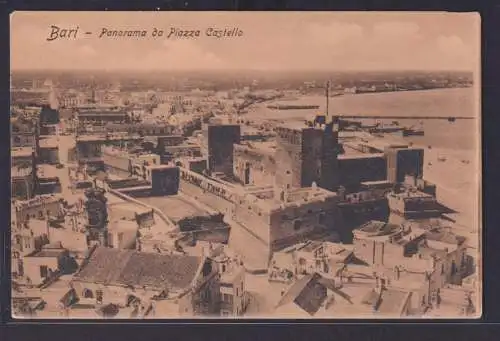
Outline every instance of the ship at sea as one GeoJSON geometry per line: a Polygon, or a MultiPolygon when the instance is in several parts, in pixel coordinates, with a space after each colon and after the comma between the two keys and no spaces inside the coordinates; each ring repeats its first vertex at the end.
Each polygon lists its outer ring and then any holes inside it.
{"type": "Polygon", "coordinates": [[[425,132],[423,126],[423,122],[420,122],[420,126],[416,127],[405,127],[401,132],[401,133],[403,137],[414,136],[424,136],[425,134],[425,132]]]}
{"type": "Polygon", "coordinates": [[[423,136],[425,135],[425,131],[422,129],[406,128],[401,132],[403,137],[414,136],[423,136]]]}
{"type": "Polygon", "coordinates": [[[319,107],[319,105],[302,105],[280,104],[271,104],[273,105],[269,105],[266,107],[270,109],[285,110],[293,110],[312,109],[318,109],[319,107]]]}

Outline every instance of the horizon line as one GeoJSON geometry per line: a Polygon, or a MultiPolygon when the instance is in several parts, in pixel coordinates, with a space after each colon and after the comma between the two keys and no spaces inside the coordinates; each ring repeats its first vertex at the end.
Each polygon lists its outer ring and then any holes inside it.
{"type": "Polygon", "coordinates": [[[256,69],[248,68],[236,69],[232,68],[222,69],[173,69],[131,69],[127,68],[119,69],[101,69],[103,68],[88,69],[84,68],[80,69],[55,69],[57,68],[43,69],[17,68],[15,69],[11,68],[9,72],[89,72],[95,71],[100,72],[127,72],[132,73],[137,72],[141,73],[150,72],[335,72],[339,73],[360,72],[467,72],[474,73],[474,70],[464,69],[351,69],[347,70],[331,69],[299,69],[295,68],[287,69],[266,69],[260,68],[256,69]]]}

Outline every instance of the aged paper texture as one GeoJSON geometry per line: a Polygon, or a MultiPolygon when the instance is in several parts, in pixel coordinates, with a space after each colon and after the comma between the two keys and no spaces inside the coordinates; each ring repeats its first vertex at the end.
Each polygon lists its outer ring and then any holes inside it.
{"type": "Polygon", "coordinates": [[[125,319],[202,318],[468,318],[481,316],[480,115],[480,16],[474,13],[350,12],[14,12],[11,17],[11,177],[12,309],[14,318],[125,319]]]}

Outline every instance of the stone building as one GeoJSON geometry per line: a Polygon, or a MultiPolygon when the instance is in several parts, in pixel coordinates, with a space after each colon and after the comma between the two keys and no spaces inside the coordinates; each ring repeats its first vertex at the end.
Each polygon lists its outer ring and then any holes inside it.
{"type": "Polygon", "coordinates": [[[32,285],[39,285],[60,274],[68,273],[75,270],[75,263],[71,257],[68,250],[64,248],[60,242],[58,243],[46,244],[39,250],[34,251],[34,252],[25,256],[23,262],[24,276],[29,277],[32,285]]]}
{"type": "Polygon", "coordinates": [[[305,241],[311,238],[331,233],[342,226],[337,206],[338,200],[337,194],[318,187],[314,188],[304,188],[287,191],[281,198],[275,198],[273,190],[262,190],[251,193],[247,193],[235,203],[233,219],[242,225],[247,227],[269,247],[269,252],[274,252],[301,241],[305,241]]]}
{"type": "Polygon", "coordinates": [[[234,154],[233,175],[239,182],[245,185],[262,186],[271,185],[274,181],[277,167],[275,158],[276,144],[272,142],[256,142],[250,143],[237,144],[234,145],[234,154]]]}
{"type": "Polygon", "coordinates": [[[98,247],[92,251],[84,265],[74,277],[72,284],[79,297],[91,301],[98,306],[113,304],[124,307],[133,307],[132,317],[146,318],[151,317],[169,317],[211,315],[219,315],[219,299],[220,295],[218,269],[210,258],[193,256],[159,254],[98,247]]]}
{"type": "Polygon", "coordinates": [[[222,173],[228,175],[232,175],[233,171],[233,145],[240,142],[241,135],[240,126],[232,124],[226,124],[208,123],[203,128],[203,156],[207,158],[208,163],[207,168],[210,173],[222,173]]]}
{"type": "Polygon", "coordinates": [[[284,190],[292,188],[310,187],[314,183],[321,187],[331,190],[335,190],[338,185],[338,155],[340,147],[338,141],[338,125],[337,118],[335,117],[325,125],[299,126],[296,125],[292,126],[284,125],[276,128],[277,142],[275,157],[276,162],[279,166],[276,173],[275,180],[276,187],[280,190],[284,190]]]}
{"type": "Polygon", "coordinates": [[[378,274],[377,279],[394,287],[406,288],[414,293],[412,297],[412,306],[424,308],[432,304],[441,289],[447,284],[461,284],[462,278],[466,272],[467,262],[465,242],[465,238],[454,234],[443,227],[435,228],[430,225],[426,226],[410,224],[400,226],[371,221],[354,231],[354,253],[357,259],[374,268],[378,274]]]}

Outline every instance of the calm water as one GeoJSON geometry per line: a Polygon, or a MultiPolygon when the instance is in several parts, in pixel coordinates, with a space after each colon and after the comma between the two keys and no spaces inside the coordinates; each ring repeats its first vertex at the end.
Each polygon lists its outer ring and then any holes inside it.
{"type": "MultiPolygon", "coordinates": [[[[330,98],[330,112],[348,115],[406,116],[455,116],[480,117],[476,108],[475,89],[471,88],[458,88],[456,89],[442,89],[419,91],[347,95],[330,98]]],[[[432,145],[438,147],[458,149],[476,149],[478,146],[476,142],[479,129],[479,120],[458,120],[453,123],[443,120],[423,120],[423,127],[425,131],[425,136],[414,136],[405,138],[406,141],[411,141],[417,144],[432,145]]],[[[267,109],[263,106],[249,112],[251,116],[258,118],[278,118],[290,120],[299,120],[310,119],[316,112],[309,110],[285,110],[279,111],[267,109]]],[[[320,106],[317,112],[322,112],[325,107],[325,98],[320,96],[310,96],[291,101],[285,103],[315,104],[320,106]]],[[[419,126],[420,120],[398,120],[401,126],[419,126]]],[[[368,119],[368,123],[374,123],[375,119],[368,119]]]]}

